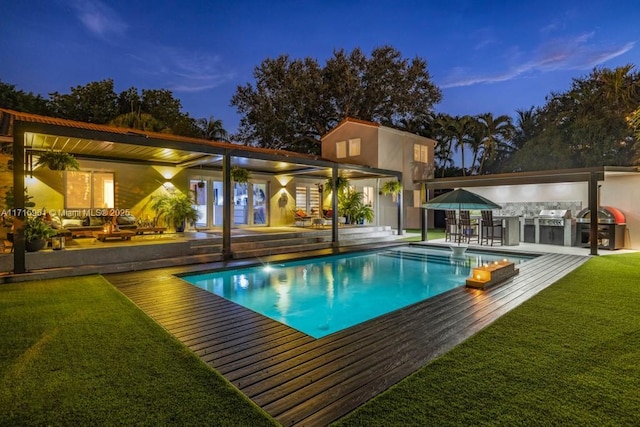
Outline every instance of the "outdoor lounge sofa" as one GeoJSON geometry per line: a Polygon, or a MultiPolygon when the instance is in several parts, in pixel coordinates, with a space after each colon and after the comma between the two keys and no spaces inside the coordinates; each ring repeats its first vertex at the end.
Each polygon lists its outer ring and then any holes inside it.
{"type": "MultiPolygon", "coordinates": [[[[112,217],[98,216],[53,216],[51,219],[51,226],[55,229],[63,229],[69,231],[73,237],[93,237],[94,232],[102,231],[105,224],[112,221],[112,217]]],[[[136,222],[136,218],[132,215],[121,215],[117,217],[116,221],[120,230],[135,231],[137,227],[136,222]]]]}

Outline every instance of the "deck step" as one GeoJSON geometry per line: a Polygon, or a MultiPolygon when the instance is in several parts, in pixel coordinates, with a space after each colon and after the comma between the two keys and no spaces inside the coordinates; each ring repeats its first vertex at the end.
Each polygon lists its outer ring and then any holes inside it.
{"type": "MultiPolygon", "coordinates": [[[[280,230],[265,228],[263,232],[250,232],[241,236],[242,229],[235,230],[231,237],[231,246],[232,258],[239,259],[316,250],[329,248],[333,247],[331,229],[327,226],[323,228],[314,228],[308,227],[298,230],[294,229],[280,230]]],[[[397,239],[395,231],[388,226],[348,226],[339,228],[339,246],[351,246],[390,242],[397,239]]],[[[222,236],[215,232],[199,232],[196,240],[191,240],[187,255],[217,255],[222,256],[222,236]]]]}
{"type": "Polygon", "coordinates": [[[303,252],[329,248],[332,246],[331,242],[320,242],[318,243],[312,243],[289,246],[264,247],[244,250],[242,251],[237,251],[233,250],[233,258],[236,259],[251,258],[268,256],[289,253],[303,252]]]}

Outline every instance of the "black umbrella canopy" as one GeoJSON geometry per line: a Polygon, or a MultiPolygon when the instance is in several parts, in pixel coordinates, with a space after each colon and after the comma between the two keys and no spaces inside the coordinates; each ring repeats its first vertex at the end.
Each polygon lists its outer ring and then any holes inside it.
{"type": "Polygon", "coordinates": [[[501,206],[479,195],[463,189],[457,189],[436,197],[426,202],[422,207],[432,209],[456,209],[481,210],[500,209],[501,206]]]}

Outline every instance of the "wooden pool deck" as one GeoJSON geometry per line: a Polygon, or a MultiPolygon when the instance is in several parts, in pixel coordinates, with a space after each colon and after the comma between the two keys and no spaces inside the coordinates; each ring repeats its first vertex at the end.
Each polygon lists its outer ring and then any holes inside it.
{"type": "Polygon", "coordinates": [[[325,425],[341,417],[471,336],[585,262],[589,257],[564,254],[546,254],[519,266],[520,274],[507,282],[483,291],[460,287],[430,299],[320,339],[313,338],[185,282],[174,274],[202,270],[203,266],[181,267],[105,275],[107,279],[146,313],[283,425],[298,425],[313,426],[325,425]]]}

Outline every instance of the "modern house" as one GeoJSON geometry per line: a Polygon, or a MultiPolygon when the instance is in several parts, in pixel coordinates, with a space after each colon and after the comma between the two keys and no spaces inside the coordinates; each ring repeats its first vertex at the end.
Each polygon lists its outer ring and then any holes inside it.
{"type": "MultiPolygon", "coordinates": [[[[435,141],[431,139],[371,122],[351,118],[347,118],[322,137],[322,158],[337,162],[401,171],[402,177],[404,213],[403,211],[405,228],[420,228],[420,206],[425,200],[424,188],[419,182],[433,178],[435,141]]],[[[397,216],[396,206],[392,198],[384,197],[377,199],[375,193],[370,196],[372,201],[375,197],[378,205],[377,215],[379,224],[391,225],[397,216]]],[[[369,188],[380,188],[380,182],[372,182],[369,188]]],[[[366,183],[362,183],[365,195],[369,194],[366,183]]]]}

